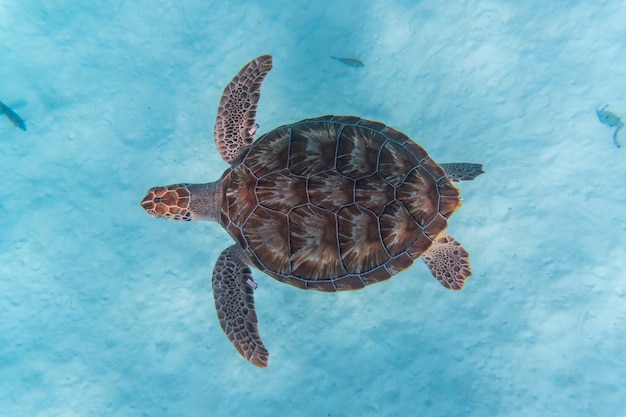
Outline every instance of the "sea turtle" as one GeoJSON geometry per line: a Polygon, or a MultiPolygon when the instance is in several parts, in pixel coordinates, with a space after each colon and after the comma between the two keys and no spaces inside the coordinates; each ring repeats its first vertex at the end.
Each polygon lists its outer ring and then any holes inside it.
{"type": "Polygon", "coordinates": [[[221,327],[242,356],[256,366],[267,367],[269,355],[258,332],[253,293],[256,287],[250,267],[255,267],[277,280],[300,288],[331,292],[358,289],[387,279],[408,267],[421,256],[439,282],[447,288],[459,290],[471,273],[468,254],[458,242],[444,233],[448,218],[460,205],[459,191],[450,181],[470,180],[482,173],[482,165],[465,163],[437,165],[423,149],[404,134],[381,123],[350,116],[325,116],[304,120],[270,130],[253,143],[253,137],[258,127],[255,118],[262,82],[272,67],[272,56],[266,55],[252,60],[235,76],[225,89],[219,105],[214,135],[219,154],[230,166],[218,181],[205,184],[178,184],[151,188],[140,204],[151,216],[174,220],[209,220],[219,222],[237,242],[220,253],[214,268],[212,282],[217,313],[221,327]]]}

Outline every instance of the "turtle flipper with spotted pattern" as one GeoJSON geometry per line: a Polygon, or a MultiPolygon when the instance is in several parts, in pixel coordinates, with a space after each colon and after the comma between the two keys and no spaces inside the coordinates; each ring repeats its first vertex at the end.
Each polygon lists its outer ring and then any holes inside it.
{"type": "Polygon", "coordinates": [[[254,267],[272,278],[299,288],[330,292],[359,289],[387,279],[412,265],[414,259],[422,258],[435,278],[446,288],[460,290],[471,273],[468,252],[445,231],[449,217],[460,207],[460,192],[452,182],[471,180],[483,173],[482,165],[469,163],[436,164],[424,149],[403,133],[384,124],[352,116],[329,115],[305,120],[275,128],[253,141],[258,126],[255,118],[262,82],[272,66],[272,56],[264,55],[248,63],[225,88],[220,104],[214,133],[217,149],[230,166],[218,181],[205,184],[178,184],[150,189],[141,204],[151,216],[175,220],[209,220],[218,222],[236,242],[219,256],[213,272],[213,289],[220,325],[240,354],[254,365],[267,367],[269,355],[259,335],[253,295],[255,284],[249,267],[254,267]]]}
{"type": "Polygon", "coordinates": [[[239,246],[234,245],[222,251],[214,267],[212,284],[217,314],[222,329],[240,354],[254,365],[265,368],[268,364],[269,354],[264,345],[258,332],[257,319],[254,306],[253,285],[252,272],[245,262],[245,258],[239,246]]]}
{"type": "Polygon", "coordinates": [[[241,153],[242,149],[250,145],[254,139],[254,134],[258,127],[256,123],[256,112],[260,95],[261,85],[265,77],[272,67],[272,56],[264,55],[257,58],[246,65],[240,71],[225,88],[219,106],[214,131],[214,136],[217,148],[224,160],[229,164],[241,153]]]}

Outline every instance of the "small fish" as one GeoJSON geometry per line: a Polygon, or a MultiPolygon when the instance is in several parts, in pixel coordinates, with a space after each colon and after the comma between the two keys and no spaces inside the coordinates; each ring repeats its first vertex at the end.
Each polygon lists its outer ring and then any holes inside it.
{"type": "Polygon", "coordinates": [[[364,67],[364,63],[361,61],[357,59],[351,58],[345,58],[330,56],[331,58],[351,67],[356,68],[364,67]]]}
{"type": "Polygon", "coordinates": [[[612,137],[614,145],[618,148],[622,147],[621,146],[618,140],[618,136],[619,132],[624,126],[624,124],[619,116],[607,110],[605,110],[608,105],[601,108],[596,108],[596,113],[598,118],[600,122],[610,127],[616,127],[612,137]]]}
{"type": "Polygon", "coordinates": [[[24,131],[27,130],[25,122],[22,118],[9,107],[0,101],[0,115],[3,114],[10,120],[13,125],[19,128],[24,131]]]}

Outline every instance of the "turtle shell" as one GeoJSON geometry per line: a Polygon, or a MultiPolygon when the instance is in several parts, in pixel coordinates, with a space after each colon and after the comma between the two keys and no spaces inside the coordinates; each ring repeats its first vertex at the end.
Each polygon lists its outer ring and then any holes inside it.
{"type": "Polygon", "coordinates": [[[354,290],[386,279],[409,266],[431,246],[432,240],[447,227],[447,219],[460,205],[459,190],[446,178],[444,170],[429,157],[426,151],[402,133],[383,124],[354,117],[324,116],[276,128],[262,136],[241,155],[224,174],[222,182],[224,195],[220,222],[243,249],[254,266],[278,280],[301,288],[325,291],[354,290]]]}

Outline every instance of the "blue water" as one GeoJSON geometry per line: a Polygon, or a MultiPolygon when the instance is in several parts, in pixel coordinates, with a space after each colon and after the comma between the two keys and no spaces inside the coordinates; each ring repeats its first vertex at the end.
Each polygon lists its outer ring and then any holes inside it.
{"type": "Polygon", "coordinates": [[[26,133],[0,115],[0,416],[285,416],[294,417],[401,416],[626,416],[626,151],[612,144],[613,129],[599,122],[594,109],[606,105],[615,115],[626,116],[626,1],[344,1],[208,2],[204,0],[148,1],[0,0],[0,99],[26,121],[26,133]],[[274,55],[274,68],[265,81],[258,116],[261,134],[285,123],[325,114],[353,114],[384,122],[407,133],[439,161],[483,162],[487,174],[461,185],[464,201],[447,229],[470,251],[474,275],[460,293],[444,290],[420,262],[391,280],[359,291],[330,294],[301,291],[255,272],[257,311],[264,340],[272,356],[269,369],[256,369],[239,356],[220,329],[214,310],[210,279],[216,256],[233,241],[217,224],[168,222],[151,219],[138,205],[147,188],[158,184],[215,181],[227,167],[216,152],[211,133],[221,90],[244,63],[265,52],[274,55]],[[359,58],[365,67],[352,68],[328,56],[359,58]]]}

